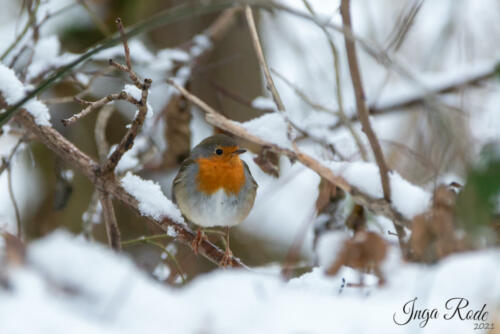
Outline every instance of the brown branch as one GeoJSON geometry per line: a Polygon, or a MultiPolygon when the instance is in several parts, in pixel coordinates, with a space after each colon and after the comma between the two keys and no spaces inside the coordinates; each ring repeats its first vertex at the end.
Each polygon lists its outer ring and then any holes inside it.
{"type": "Polygon", "coordinates": [[[266,81],[266,88],[271,92],[274,101],[279,111],[284,112],[285,108],[280,96],[276,88],[274,83],[266,61],[264,55],[257,31],[251,7],[247,5],[245,8],[245,13],[252,40],[259,64],[264,73],[266,81]]]}
{"type": "MultiPolygon", "coordinates": [[[[369,118],[369,112],[366,103],[361,76],[358,63],[355,44],[353,40],[348,38],[344,35],[347,57],[354,91],[356,100],[357,111],[358,117],[361,123],[363,131],[367,137],[375,157],[376,162],[379,168],[384,197],[386,201],[391,202],[391,192],[388,167],[387,167],[380,144],[372,127],[369,118]]],[[[352,31],[350,11],[350,0],[342,0],[340,9],[343,22],[346,28],[352,31]]],[[[394,222],[395,229],[398,234],[399,243],[402,251],[405,250],[404,240],[405,232],[403,227],[394,222]]]]}
{"type": "Polygon", "coordinates": [[[130,55],[130,51],[127,39],[124,30],[121,18],[117,18],[115,22],[116,22],[121,36],[123,41],[124,50],[126,65],[126,67],[117,63],[110,59],[110,65],[114,66],[123,71],[128,73],[130,78],[137,88],[142,89],[142,84],[133,70],[132,67],[130,55]]]}
{"type": "MultiPolygon", "coordinates": [[[[369,115],[366,103],[364,91],[358,63],[355,45],[353,40],[345,37],[345,42],[349,67],[356,99],[357,113],[361,123],[363,132],[366,134],[373,152],[380,171],[382,185],[384,197],[387,201],[391,201],[391,192],[387,167],[380,144],[377,139],[376,135],[371,126],[369,119],[369,115]]],[[[342,0],[340,10],[345,27],[351,30],[350,4],[350,0],[342,0]]]]}
{"type": "Polygon", "coordinates": [[[297,160],[307,167],[314,171],[319,175],[338,187],[351,195],[354,201],[370,210],[376,214],[382,215],[392,220],[398,225],[406,227],[410,227],[410,221],[404,218],[401,213],[391,206],[391,203],[383,198],[379,199],[375,199],[349,184],[341,177],[334,174],[330,169],[314,158],[302,152],[297,149],[293,150],[281,147],[265,140],[250,133],[238,123],[230,120],[226,118],[204,102],[171,80],[166,81],[175,87],[189,100],[206,113],[205,118],[207,122],[239,137],[264,147],[267,147],[278,153],[282,154],[288,157],[293,161],[297,160]]]}
{"type": "Polygon", "coordinates": [[[127,132],[109,158],[103,168],[103,173],[105,174],[113,172],[124,153],[132,147],[134,143],[135,138],[143,124],[148,110],[147,103],[148,93],[152,82],[151,79],[145,79],[142,88],[142,93],[141,100],[139,103],[139,111],[136,117],[129,128],[127,132]]]}
{"type": "Polygon", "coordinates": [[[109,150],[109,145],[106,136],[106,128],[109,120],[114,110],[113,106],[106,105],[99,112],[96,120],[96,124],[94,129],[94,133],[100,164],[104,163],[107,157],[109,150]]]}
{"type": "MultiPolygon", "coordinates": [[[[127,39],[125,34],[124,29],[121,18],[117,17],[119,18],[116,18],[115,23],[117,24],[120,35],[121,35],[124,49],[125,58],[128,71],[133,72],[131,63],[130,52],[127,39]]],[[[134,81],[138,81],[139,80],[135,80],[131,79],[134,81]]]]}
{"type": "MultiPolygon", "coordinates": [[[[123,188],[120,183],[113,174],[106,178],[100,177],[100,166],[70,142],[57,131],[51,127],[42,126],[38,126],[31,115],[22,109],[15,117],[15,120],[21,124],[28,132],[36,136],[42,143],[59,156],[66,162],[78,170],[92,182],[98,190],[105,191],[121,202],[133,212],[141,216],[138,206],[138,201],[123,188]]],[[[146,220],[159,227],[167,233],[170,225],[177,233],[176,240],[190,247],[194,239],[195,235],[189,228],[184,225],[171,220],[167,218],[161,220],[156,220],[148,216],[144,216],[146,220]]],[[[199,247],[199,253],[218,266],[225,253],[212,243],[204,240],[199,247]]],[[[246,267],[239,259],[233,258],[231,264],[234,267],[246,267]]]]}
{"type": "Polygon", "coordinates": [[[119,251],[121,250],[121,241],[120,232],[116,218],[112,202],[111,196],[106,193],[101,191],[99,196],[103,212],[106,229],[109,246],[113,249],[119,251]]]}
{"type": "Polygon", "coordinates": [[[136,105],[140,103],[131,96],[124,91],[119,92],[121,93],[110,94],[96,101],[92,102],[86,101],[76,97],[73,98],[73,102],[74,101],[81,104],[85,107],[81,112],[74,115],[67,119],[60,120],[64,126],[69,126],[73,124],[80,119],[88,115],[92,112],[101,108],[105,105],[113,101],[118,100],[124,100],[136,105]]]}

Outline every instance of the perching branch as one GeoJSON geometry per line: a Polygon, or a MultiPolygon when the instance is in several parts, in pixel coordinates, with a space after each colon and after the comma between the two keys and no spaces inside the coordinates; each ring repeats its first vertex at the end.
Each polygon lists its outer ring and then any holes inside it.
{"type": "MultiPolygon", "coordinates": [[[[111,94],[97,101],[90,102],[75,98],[75,101],[87,107],[83,111],[73,116],[67,120],[63,120],[63,124],[66,126],[71,124],[93,111],[101,108],[114,100],[125,100],[137,106],[139,110],[136,117],[116,148],[99,170],[99,178],[104,179],[109,178],[114,171],[124,153],[132,147],[135,139],[145,119],[148,109],[147,101],[149,89],[152,83],[151,79],[145,79],[141,82],[133,69],[128,44],[121,19],[117,17],[116,22],[123,41],[126,66],[117,63],[110,59],[110,65],[128,74],[135,86],[141,90],[141,98],[138,102],[133,96],[124,91],[116,94],[111,94]]],[[[116,250],[120,250],[121,246],[120,233],[114,211],[110,195],[105,188],[99,189],[99,197],[103,210],[106,226],[108,241],[111,247],[116,250]]],[[[99,152],[101,157],[105,154],[99,152]]],[[[105,132],[105,128],[100,131],[105,132]]]]}
{"type": "MultiPolygon", "coordinates": [[[[46,146],[66,162],[78,170],[92,182],[97,189],[106,191],[137,215],[141,215],[138,201],[122,187],[119,181],[113,174],[106,178],[101,178],[99,172],[100,168],[98,164],[75,146],[65,138],[56,130],[51,127],[37,125],[30,114],[23,110],[14,117],[28,132],[32,134],[46,146]]],[[[159,220],[147,216],[143,218],[167,232],[169,230],[169,226],[174,229],[177,234],[176,240],[190,247],[194,239],[195,235],[191,230],[184,225],[166,218],[159,220]]],[[[224,256],[224,252],[216,246],[208,241],[203,240],[199,247],[199,253],[213,263],[218,265],[224,256]]],[[[245,265],[238,259],[232,257],[231,264],[234,267],[245,267],[245,265]]]]}
{"type": "Polygon", "coordinates": [[[293,161],[297,160],[310,169],[315,171],[319,175],[346,192],[350,194],[355,202],[365,207],[375,213],[386,217],[392,220],[400,226],[409,227],[411,223],[406,219],[392,206],[390,202],[384,199],[375,199],[349,184],[341,177],[334,174],[330,169],[314,158],[302,152],[297,149],[293,150],[276,145],[265,140],[250,133],[236,122],[228,119],[214,109],[179,85],[171,80],[167,82],[175,87],[189,100],[196,105],[206,113],[205,118],[207,122],[223,130],[264,147],[268,147],[276,152],[284,155],[288,157],[293,161]]]}

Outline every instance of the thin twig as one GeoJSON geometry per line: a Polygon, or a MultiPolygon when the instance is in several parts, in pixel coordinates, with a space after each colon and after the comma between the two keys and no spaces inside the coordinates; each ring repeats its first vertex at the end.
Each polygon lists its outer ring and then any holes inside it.
{"type": "Polygon", "coordinates": [[[121,239],[120,232],[112,202],[111,197],[108,193],[102,192],[100,194],[100,200],[103,211],[103,213],[109,245],[113,250],[120,251],[121,249],[121,239]]]}
{"type": "Polygon", "coordinates": [[[337,115],[339,114],[339,112],[331,108],[325,106],[314,101],[300,88],[295,84],[293,83],[283,75],[281,74],[276,70],[272,68],[271,67],[271,72],[273,73],[287,85],[307,104],[311,107],[316,110],[327,112],[337,115]]]}
{"type": "MultiPolygon", "coordinates": [[[[106,74],[114,70],[115,67],[109,66],[104,68],[93,73],[89,80],[86,84],[81,86],[82,90],[78,94],[69,96],[50,98],[42,100],[43,103],[47,105],[75,102],[75,97],[78,98],[78,101],[84,101],[80,99],[90,92],[93,84],[97,79],[106,74]]],[[[134,103],[134,99],[130,99],[129,102],[134,103]]],[[[81,85],[77,80],[75,83],[81,85]]]]}
{"type": "MultiPolygon", "coordinates": [[[[387,201],[391,201],[391,192],[388,173],[388,169],[384,158],[382,150],[375,133],[372,128],[369,119],[369,115],[366,103],[364,91],[358,63],[355,45],[351,39],[345,38],[345,42],[349,67],[356,99],[357,113],[362,125],[362,130],[367,136],[375,157],[375,159],[379,168],[384,196],[387,201]]],[[[342,0],[341,5],[341,13],[345,27],[351,30],[350,5],[350,0],[342,0]]]]}
{"type": "Polygon", "coordinates": [[[110,59],[110,65],[114,66],[118,68],[123,71],[128,73],[130,78],[137,88],[142,89],[143,85],[138,78],[135,72],[133,71],[128,43],[121,18],[117,18],[115,21],[118,27],[123,44],[126,64],[126,68],[110,59]]]}
{"type": "Polygon", "coordinates": [[[148,109],[147,104],[148,93],[152,82],[151,79],[144,79],[144,83],[142,87],[142,93],[141,100],[139,104],[139,111],[136,117],[118,145],[109,158],[103,168],[103,173],[105,174],[113,172],[124,153],[132,147],[135,139],[141,127],[144,122],[148,109]]]}
{"type": "MultiPolygon", "coordinates": [[[[389,177],[389,171],[379,142],[369,120],[369,112],[366,103],[361,76],[358,63],[355,44],[353,39],[345,38],[345,43],[349,67],[354,90],[355,94],[358,117],[361,123],[363,132],[366,134],[374,155],[377,164],[379,168],[384,197],[386,201],[391,202],[391,191],[389,177]]],[[[340,9],[343,22],[345,27],[352,31],[350,11],[350,0],[342,0],[340,9]]],[[[405,231],[403,227],[393,222],[398,235],[399,243],[402,251],[405,251],[404,242],[405,231]]]]}
{"type": "Polygon", "coordinates": [[[109,36],[110,32],[108,28],[104,22],[98,16],[86,2],[85,0],[77,0],[77,1],[87,12],[96,26],[100,31],[103,36],[109,36]]]}
{"type": "Polygon", "coordinates": [[[106,130],[107,124],[114,110],[113,106],[105,105],[99,112],[97,117],[96,124],[94,130],[94,134],[98,153],[99,159],[101,164],[105,162],[109,151],[109,145],[106,136],[106,130]]]}
{"type": "Polygon", "coordinates": [[[60,120],[64,126],[69,126],[73,124],[80,119],[88,115],[92,112],[101,108],[105,105],[113,101],[118,100],[124,100],[137,105],[141,102],[135,100],[135,99],[124,91],[119,92],[121,93],[110,94],[96,101],[92,102],[86,101],[76,97],[73,98],[74,101],[81,104],[86,107],[81,112],[74,115],[67,119],[60,120]]]}
{"type": "Polygon", "coordinates": [[[154,241],[144,239],[143,242],[157,247],[167,254],[167,256],[171,259],[175,266],[181,278],[183,284],[185,284],[186,283],[186,279],[185,274],[180,265],[180,264],[174,254],[167,250],[165,246],[161,244],[154,241]]]}
{"type": "Polygon", "coordinates": [[[29,19],[21,32],[11,44],[4,52],[0,57],[0,62],[4,60],[8,55],[18,44],[26,34],[29,30],[29,29],[33,24],[36,19],[36,12],[38,9],[40,2],[41,1],[37,1],[35,7],[34,11],[35,15],[29,15],[29,19]]]}
{"type": "Polygon", "coordinates": [[[18,208],[17,202],[14,195],[13,184],[12,180],[11,161],[4,161],[7,165],[7,169],[8,191],[14,208],[17,225],[17,237],[22,240],[23,233],[22,232],[22,223],[20,215],[19,206],[18,208]]]}
{"type": "MultiPolygon", "coordinates": [[[[318,25],[325,35],[327,39],[333,57],[335,77],[335,85],[338,104],[339,109],[338,116],[343,124],[348,130],[353,138],[359,150],[361,156],[364,161],[367,161],[368,156],[365,148],[363,144],[359,135],[354,127],[345,113],[342,94],[340,76],[340,70],[341,70],[338,51],[330,34],[326,27],[323,25],[318,25]]],[[[316,14],[312,7],[307,0],[303,0],[304,4],[312,16],[316,17],[316,14]]]]}
{"type": "Polygon", "coordinates": [[[253,45],[256,52],[258,61],[262,70],[263,70],[266,81],[266,85],[267,89],[271,92],[274,101],[279,111],[284,112],[285,108],[280,96],[275,86],[266,61],[264,55],[257,31],[251,7],[247,5],[245,8],[245,13],[252,40],[253,45]]]}
{"type": "Polygon", "coordinates": [[[143,236],[133,239],[125,241],[124,240],[121,244],[123,247],[128,246],[134,245],[136,244],[143,243],[148,240],[155,240],[168,239],[172,239],[172,237],[165,233],[164,234],[160,234],[148,236],[143,236]]]}

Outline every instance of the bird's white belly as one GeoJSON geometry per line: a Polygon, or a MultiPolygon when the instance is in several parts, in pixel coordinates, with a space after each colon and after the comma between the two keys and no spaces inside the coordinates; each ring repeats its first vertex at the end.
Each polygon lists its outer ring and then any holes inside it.
{"type": "Polygon", "coordinates": [[[239,224],[245,217],[240,210],[241,204],[236,195],[228,195],[222,188],[210,196],[205,196],[203,201],[196,201],[189,210],[189,214],[186,215],[189,220],[198,225],[203,227],[224,226],[233,226],[239,224]]]}

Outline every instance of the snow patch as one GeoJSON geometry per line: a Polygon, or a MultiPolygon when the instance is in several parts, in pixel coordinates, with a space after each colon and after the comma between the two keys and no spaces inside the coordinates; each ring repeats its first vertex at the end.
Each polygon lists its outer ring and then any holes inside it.
{"type": "Polygon", "coordinates": [[[165,197],[158,184],[150,180],[145,180],[129,172],[120,180],[122,185],[126,191],[136,198],[139,203],[139,209],[142,215],[151,217],[157,220],[161,220],[162,218],[167,217],[178,223],[184,223],[184,220],[180,211],[175,204],[165,197]]]}
{"type": "MultiPolygon", "coordinates": [[[[0,63],[0,91],[7,104],[11,105],[16,103],[24,97],[26,93],[26,88],[18,78],[13,70],[0,63]]],[[[36,124],[42,126],[51,126],[50,119],[50,115],[46,106],[35,98],[33,98],[25,104],[24,107],[34,118],[36,124]]]]}
{"type": "Polygon", "coordinates": [[[277,113],[269,113],[240,124],[241,126],[254,135],[264,139],[269,142],[277,145],[283,148],[293,149],[292,145],[287,136],[287,126],[286,122],[284,118],[281,114],[277,113]]]}

